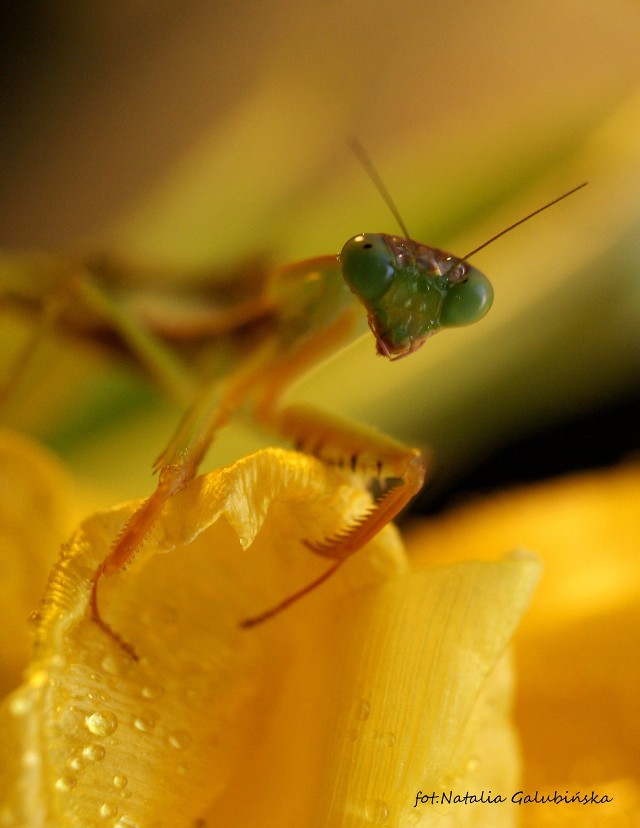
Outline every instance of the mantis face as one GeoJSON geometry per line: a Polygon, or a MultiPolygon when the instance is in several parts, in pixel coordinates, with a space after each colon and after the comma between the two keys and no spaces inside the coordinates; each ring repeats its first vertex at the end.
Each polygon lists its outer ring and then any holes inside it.
{"type": "Polygon", "coordinates": [[[350,289],[367,310],[369,325],[376,339],[378,353],[393,360],[404,357],[421,347],[428,337],[443,327],[462,326],[478,321],[487,313],[493,301],[493,289],[488,279],[479,271],[467,263],[440,250],[405,238],[383,234],[360,234],[346,242],[339,257],[343,276],[350,289]]]}

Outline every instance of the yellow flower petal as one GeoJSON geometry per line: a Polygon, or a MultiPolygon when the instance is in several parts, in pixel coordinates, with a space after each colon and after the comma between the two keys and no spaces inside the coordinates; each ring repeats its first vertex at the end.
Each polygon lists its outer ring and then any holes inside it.
{"type": "Polygon", "coordinates": [[[25,621],[37,605],[45,585],[48,572],[54,561],[61,543],[69,529],[71,510],[70,484],[61,467],[50,455],[26,438],[9,431],[0,431],[0,569],[3,594],[0,603],[0,697],[19,683],[21,673],[28,661],[30,641],[25,621]]]}
{"type": "MultiPolygon", "coordinates": [[[[52,576],[40,619],[34,660],[24,686],[7,699],[0,714],[2,733],[0,791],[5,825],[191,826],[195,824],[264,825],[410,825],[426,813],[414,807],[417,792],[436,785],[507,784],[518,765],[508,716],[508,666],[501,657],[537,576],[537,564],[530,557],[498,563],[474,563],[410,573],[394,528],[389,527],[318,590],[271,622],[247,632],[238,628],[238,621],[268,608],[324,571],[328,563],[308,552],[299,540],[329,537],[368,505],[367,493],[347,485],[342,474],[300,454],[268,449],[196,480],[170,502],[139,557],[126,572],[105,581],[99,591],[104,618],[138,651],[141,661],[135,662],[87,617],[90,577],[135,503],[90,517],[77,531],[52,576]]],[[[457,809],[463,821],[474,809],[457,809]]]]}
{"type": "Polygon", "coordinates": [[[598,806],[568,805],[552,814],[547,806],[532,805],[522,817],[527,826],[593,825],[594,807],[603,825],[631,825],[638,818],[640,797],[637,752],[640,736],[638,711],[639,661],[634,656],[640,645],[640,573],[638,504],[640,500],[640,465],[631,463],[612,470],[582,474],[501,494],[456,510],[407,534],[408,546],[420,560],[443,560],[470,553],[485,558],[495,555],[495,551],[524,545],[540,554],[546,564],[543,579],[516,639],[519,686],[516,713],[525,759],[522,787],[547,793],[581,790],[614,796],[614,803],[598,806]]]}
{"type": "MultiPolygon", "coordinates": [[[[496,812],[484,805],[459,807],[415,805],[415,794],[455,790],[510,792],[518,777],[514,733],[508,725],[508,672],[501,658],[538,577],[539,563],[530,556],[492,564],[475,562],[413,573],[383,585],[355,621],[346,660],[350,667],[341,680],[340,696],[354,700],[350,708],[342,707],[333,741],[322,825],[362,826],[369,824],[414,825],[417,814],[429,825],[496,825],[496,812]]],[[[508,806],[499,806],[501,825],[509,825],[508,806]]]]}

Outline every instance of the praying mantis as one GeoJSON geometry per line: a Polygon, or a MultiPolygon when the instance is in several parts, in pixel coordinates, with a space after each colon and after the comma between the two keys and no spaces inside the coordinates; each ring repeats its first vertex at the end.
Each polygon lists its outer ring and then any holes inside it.
{"type": "MultiPolygon", "coordinates": [[[[338,255],[325,255],[282,267],[249,285],[254,287],[220,310],[213,302],[202,328],[209,338],[225,340],[235,336],[252,344],[227,375],[204,383],[167,446],[155,461],[158,485],[125,525],[91,579],[90,610],[93,621],[136,660],[135,650],[102,617],[98,594],[101,578],[113,575],[130,563],[169,501],[193,479],[211,443],[239,406],[246,405],[257,422],[294,443],[296,449],[364,478],[372,494],[371,508],[359,519],[318,544],[300,540],[314,553],[331,561],[323,575],[277,605],[239,624],[247,629],[274,616],[318,586],[394,518],[422,488],[426,470],[422,454],[376,431],[348,423],[308,407],[279,405],[288,386],[303,373],[370,328],[378,355],[393,361],[414,355],[435,332],[472,324],[484,317],[492,305],[493,289],[488,279],[467,260],[500,236],[583,187],[576,187],[506,228],[461,258],[412,239],[379,177],[366,158],[360,159],[401,226],[403,236],[367,232],[349,238],[338,255]]],[[[105,262],[83,263],[46,308],[51,317],[61,316],[70,296],[108,328],[114,330],[135,355],[185,395],[192,393],[167,366],[160,324],[142,330],[119,303],[105,276],[110,271],[105,262]]]]}

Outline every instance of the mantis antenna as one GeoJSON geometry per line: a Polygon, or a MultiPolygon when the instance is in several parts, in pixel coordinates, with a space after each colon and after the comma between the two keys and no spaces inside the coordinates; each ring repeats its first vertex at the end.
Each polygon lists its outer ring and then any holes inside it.
{"type": "MultiPolygon", "coordinates": [[[[396,219],[406,238],[411,238],[406,226],[398,209],[375,166],[358,140],[352,137],[347,143],[396,219]]],[[[587,186],[588,182],[584,182],[575,187],[530,213],[507,227],[487,240],[464,256],[456,259],[457,262],[465,261],[501,237],[545,210],[587,186]]]]}
{"type": "Polygon", "coordinates": [[[525,222],[583,188],[587,186],[588,182],[584,182],[575,187],[530,213],[493,236],[489,239],[465,255],[461,260],[466,260],[495,241],[499,238],[525,222]]]}
{"type": "Polygon", "coordinates": [[[411,238],[400,213],[381,177],[363,147],[357,139],[351,138],[348,143],[350,148],[363,167],[365,171],[396,219],[403,233],[406,238],[411,238]]]}

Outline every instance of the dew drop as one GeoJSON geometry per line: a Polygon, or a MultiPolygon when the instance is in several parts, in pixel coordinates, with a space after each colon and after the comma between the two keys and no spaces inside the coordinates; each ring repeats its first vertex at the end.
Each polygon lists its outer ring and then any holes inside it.
{"type": "Polygon", "coordinates": [[[383,825],[387,820],[389,816],[389,812],[387,804],[383,800],[376,799],[369,803],[366,809],[365,816],[370,823],[374,825],[383,825]]]}
{"type": "Polygon", "coordinates": [[[118,720],[116,716],[109,711],[97,711],[85,718],[85,725],[92,734],[99,736],[107,736],[114,733],[118,726],[118,720]]]}
{"type": "Polygon", "coordinates": [[[86,718],[80,709],[73,705],[66,706],[60,705],[56,708],[56,717],[58,722],[63,730],[72,732],[78,728],[86,718]]]}
{"type": "Polygon", "coordinates": [[[113,828],[140,828],[139,823],[131,817],[123,814],[115,824],[113,828]]]}
{"type": "MultiPolygon", "coordinates": [[[[48,660],[48,668],[50,672],[59,672],[66,668],[67,663],[63,655],[59,654],[51,656],[48,660]]],[[[47,682],[48,686],[59,686],[61,680],[59,677],[55,679],[48,675],[47,682]]]]}
{"type": "Polygon", "coordinates": [[[104,672],[111,675],[118,675],[119,673],[118,663],[112,655],[105,655],[101,662],[101,667],[104,672]]]}
{"type": "Polygon", "coordinates": [[[126,776],[122,775],[114,775],[113,779],[113,783],[116,787],[120,788],[124,788],[128,785],[128,780],[126,776]]]}
{"type": "Polygon", "coordinates": [[[361,721],[367,720],[370,714],[370,703],[365,699],[361,699],[356,705],[354,712],[354,716],[356,720],[361,721]]]}
{"type": "Polygon", "coordinates": [[[102,745],[91,743],[84,747],[82,752],[85,759],[92,762],[96,761],[100,761],[105,755],[105,749],[102,745]]]}
{"type": "Polygon", "coordinates": [[[395,745],[396,738],[395,734],[391,731],[385,731],[381,736],[382,742],[383,740],[384,745],[391,748],[395,745]]]}
{"type": "Polygon", "coordinates": [[[478,768],[480,764],[480,759],[476,756],[471,756],[468,761],[466,767],[467,772],[474,773],[478,768]]]}
{"type": "Polygon", "coordinates": [[[68,768],[73,771],[78,772],[82,770],[86,765],[86,758],[82,755],[76,755],[68,759],[66,763],[68,768]]]}
{"type": "Polygon", "coordinates": [[[191,736],[187,731],[181,730],[174,731],[168,735],[168,741],[170,745],[176,749],[185,749],[191,744],[191,736]]]}
{"type": "Polygon", "coordinates": [[[459,777],[455,774],[445,774],[435,788],[441,788],[445,790],[454,789],[456,788],[459,782],[459,777]]]}
{"type": "Polygon", "coordinates": [[[158,682],[148,682],[141,688],[141,694],[144,699],[154,700],[160,698],[164,693],[164,686],[158,682]]]}
{"type": "Polygon", "coordinates": [[[153,716],[147,716],[145,717],[138,717],[134,720],[133,724],[136,729],[142,732],[148,732],[152,730],[155,726],[156,720],[153,716]]]}
{"type": "Polygon", "coordinates": [[[60,791],[67,792],[71,791],[75,787],[77,783],[77,779],[73,776],[69,775],[64,775],[57,779],[55,783],[55,788],[60,791]]]}
{"type": "Polygon", "coordinates": [[[103,803],[99,809],[99,816],[103,818],[109,818],[114,817],[117,813],[117,808],[114,804],[110,803],[103,803]]]}

